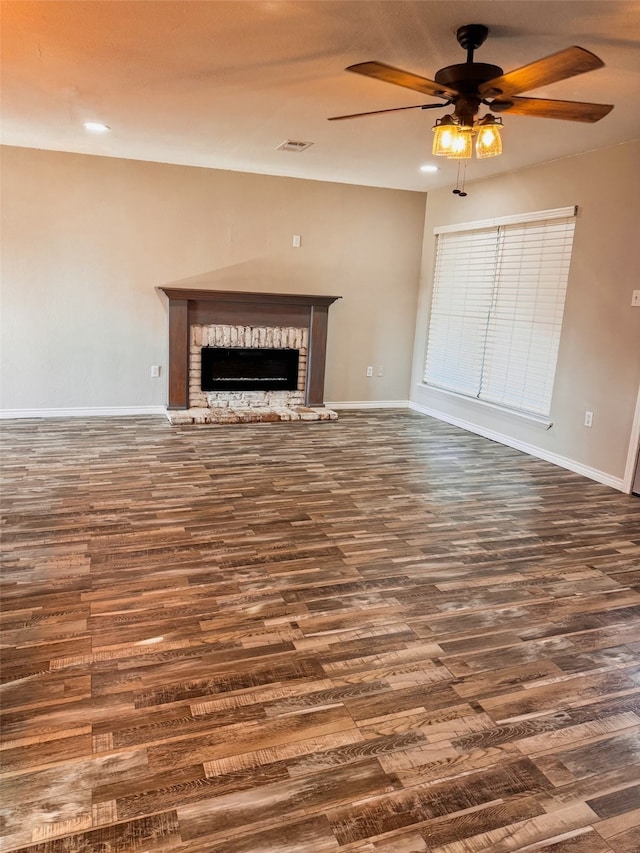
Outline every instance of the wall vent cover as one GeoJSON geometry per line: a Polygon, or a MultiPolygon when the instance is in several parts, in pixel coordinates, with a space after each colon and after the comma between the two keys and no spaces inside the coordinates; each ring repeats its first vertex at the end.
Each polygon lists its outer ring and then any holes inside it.
{"type": "Polygon", "coordinates": [[[299,152],[304,150],[308,148],[315,143],[311,142],[308,142],[292,140],[286,140],[277,146],[275,150],[279,150],[299,152]]]}

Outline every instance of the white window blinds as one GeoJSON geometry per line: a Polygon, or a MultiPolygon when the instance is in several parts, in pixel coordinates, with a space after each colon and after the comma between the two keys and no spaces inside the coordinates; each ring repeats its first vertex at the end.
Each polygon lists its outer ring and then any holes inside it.
{"type": "Polygon", "coordinates": [[[519,411],[545,416],[549,414],[571,253],[575,218],[574,207],[530,214],[521,219],[509,218],[438,230],[433,290],[424,381],[428,384],[519,411]]]}

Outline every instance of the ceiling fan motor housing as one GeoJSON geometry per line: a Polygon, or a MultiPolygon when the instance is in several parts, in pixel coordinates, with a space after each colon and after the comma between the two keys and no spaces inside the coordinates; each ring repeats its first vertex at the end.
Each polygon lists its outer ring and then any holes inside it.
{"type": "Polygon", "coordinates": [[[479,86],[488,81],[503,75],[503,69],[491,64],[468,62],[449,66],[439,70],[435,75],[435,82],[457,91],[461,95],[454,97],[455,114],[464,126],[471,126],[483,99],[479,92],[479,86]]]}
{"type": "Polygon", "coordinates": [[[474,63],[465,63],[448,66],[437,71],[434,78],[435,82],[454,89],[464,94],[478,94],[478,87],[484,83],[503,75],[503,69],[495,65],[489,64],[472,62],[474,63]]]}

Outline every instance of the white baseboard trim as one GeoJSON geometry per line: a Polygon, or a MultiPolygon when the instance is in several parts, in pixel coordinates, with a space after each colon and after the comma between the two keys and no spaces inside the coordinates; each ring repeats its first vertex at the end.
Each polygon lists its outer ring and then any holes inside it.
{"type": "Polygon", "coordinates": [[[85,407],[63,408],[17,409],[8,409],[0,410],[0,419],[62,418],[77,417],[112,417],[158,415],[166,416],[166,408],[162,406],[118,406],[114,407],[85,407]]]}
{"type": "Polygon", "coordinates": [[[435,418],[470,432],[500,443],[578,474],[620,491],[625,491],[625,485],[622,478],[617,478],[599,470],[590,467],[571,459],[516,439],[504,434],[483,427],[432,408],[410,401],[408,405],[409,409],[435,418]]]}
{"type": "Polygon", "coordinates": [[[336,410],[349,409],[407,409],[409,405],[409,400],[383,400],[381,401],[358,401],[336,402],[326,402],[325,407],[336,410]]]}

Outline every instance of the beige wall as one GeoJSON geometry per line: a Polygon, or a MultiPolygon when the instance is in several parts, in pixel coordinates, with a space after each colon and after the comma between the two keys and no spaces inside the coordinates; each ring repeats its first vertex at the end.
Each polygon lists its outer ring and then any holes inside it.
{"type": "Polygon", "coordinates": [[[425,194],[17,148],[2,149],[2,237],[3,251],[2,408],[12,410],[84,407],[157,406],[166,405],[166,370],[160,379],[150,379],[150,366],[167,361],[167,301],[154,289],[162,285],[223,289],[341,295],[342,299],[330,307],[326,394],[328,401],[406,400],[408,396],[425,205],[425,194]],[[366,379],[366,365],[384,366],[384,378],[366,379]],[[292,234],[302,234],[302,249],[292,249],[292,234]]]}
{"type": "Polygon", "coordinates": [[[447,189],[428,194],[411,401],[482,430],[497,433],[518,442],[619,479],[623,478],[640,378],[640,309],[630,307],[633,289],[639,288],[640,250],[640,183],[639,179],[640,145],[637,141],[557,161],[468,185],[469,196],[460,200],[447,189]],[[554,426],[548,431],[521,420],[427,388],[420,384],[426,344],[426,328],[432,278],[434,241],[433,228],[437,226],[576,204],[579,208],[551,414],[554,426]],[[594,411],[593,428],[583,427],[585,409],[594,411]]]}
{"type": "Polygon", "coordinates": [[[167,304],[155,289],[160,285],[342,295],[330,310],[326,397],[331,402],[407,400],[480,430],[617,478],[623,478],[640,378],[640,310],[630,308],[631,290],[640,287],[639,186],[640,143],[634,142],[470,184],[467,199],[455,198],[448,189],[432,192],[425,203],[424,194],[16,148],[2,149],[2,406],[4,410],[163,406],[166,402],[166,370],[158,381],[149,377],[151,364],[167,365],[167,304]],[[425,388],[419,384],[425,348],[435,226],[573,204],[579,209],[552,412],[553,427],[549,430],[425,388]],[[384,377],[365,378],[366,365],[384,366],[384,377]],[[582,427],[585,409],[595,412],[592,430],[582,427]],[[291,248],[292,234],[302,234],[302,249],[291,248]]]}

